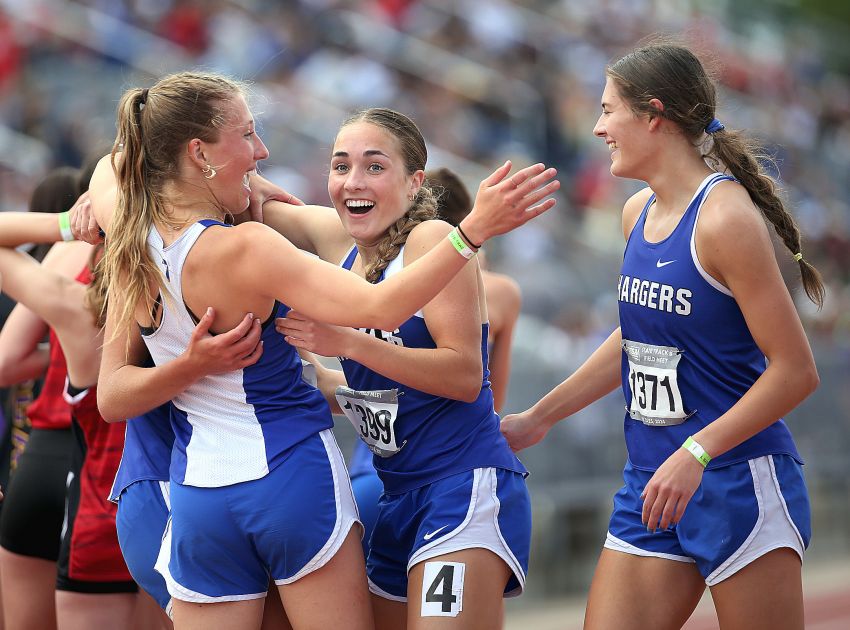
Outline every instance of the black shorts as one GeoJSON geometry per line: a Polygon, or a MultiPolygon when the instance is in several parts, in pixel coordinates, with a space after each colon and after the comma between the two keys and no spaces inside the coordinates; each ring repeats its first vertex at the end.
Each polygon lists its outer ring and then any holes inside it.
{"type": "Polygon", "coordinates": [[[60,540],[64,517],[67,479],[70,467],[73,438],[70,429],[49,430],[45,429],[33,429],[24,451],[5,491],[4,505],[0,519],[0,546],[13,553],[56,562],[59,556],[60,540]]]}
{"type": "MultiPolygon", "coordinates": [[[[90,454],[85,434],[75,418],[72,422],[72,449],[70,471],[67,477],[67,526],[63,529],[58,562],[56,590],[95,594],[118,593],[134,593],[139,590],[123,560],[118,542],[115,520],[116,505],[108,500],[108,488],[114,478],[118,463],[96,447],[90,454]],[[106,459],[98,462],[98,453],[106,459]]],[[[98,436],[123,434],[123,425],[114,424],[110,425],[98,419],[101,424],[93,438],[98,436]]]]}

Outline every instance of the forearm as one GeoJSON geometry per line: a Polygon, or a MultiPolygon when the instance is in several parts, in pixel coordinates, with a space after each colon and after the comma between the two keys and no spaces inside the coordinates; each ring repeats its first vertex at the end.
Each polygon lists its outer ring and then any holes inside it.
{"type": "Polygon", "coordinates": [[[813,365],[808,368],[774,359],[744,396],[723,415],[693,435],[693,439],[697,442],[713,457],[719,456],[760,432],[788,413],[814,391],[819,381],[813,365]]]}
{"type": "Polygon", "coordinates": [[[59,221],[57,215],[45,213],[15,212],[0,212],[0,247],[8,247],[13,248],[26,243],[49,243],[61,241],[62,237],[59,228],[59,221]]]}
{"type": "Polygon", "coordinates": [[[530,414],[539,421],[550,427],[560,420],[577,412],[616,389],[621,383],[621,333],[618,327],[601,346],[568,378],[545,396],[529,410],[530,414]]]}
{"type": "Polygon", "coordinates": [[[383,376],[408,386],[432,395],[468,402],[474,401],[480,393],[483,377],[483,370],[480,358],[467,356],[458,350],[447,348],[408,348],[384,341],[363,333],[355,332],[352,336],[354,338],[348,347],[346,356],[383,376]]]}
{"type": "Polygon", "coordinates": [[[182,356],[160,366],[144,368],[131,365],[124,365],[109,373],[102,369],[98,383],[98,406],[101,414],[107,422],[115,422],[138,416],[171,400],[201,377],[186,364],[182,356]]]}
{"type": "Polygon", "coordinates": [[[8,387],[41,376],[47,369],[49,362],[49,349],[48,344],[35,346],[31,351],[22,356],[9,357],[0,352],[0,387],[8,387]]]}
{"type": "Polygon", "coordinates": [[[347,386],[347,382],[344,373],[340,370],[327,368],[318,363],[314,364],[316,368],[318,389],[329,404],[332,413],[339,414],[343,413],[341,409],[335,395],[337,387],[342,386],[347,386]]]}
{"type": "Polygon", "coordinates": [[[470,262],[458,253],[448,239],[444,238],[438,244],[412,263],[405,266],[403,271],[375,285],[369,285],[374,288],[373,299],[367,302],[370,311],[367,315],[369,321],[363,321],[355,326],[375,327],[385,330],[395,330],[412,314],[424,307],[430,301],[470,262]]]}

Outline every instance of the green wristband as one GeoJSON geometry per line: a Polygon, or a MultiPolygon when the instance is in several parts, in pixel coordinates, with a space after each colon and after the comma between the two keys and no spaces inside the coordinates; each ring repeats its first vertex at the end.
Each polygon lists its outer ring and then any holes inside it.
{"type": "Polygon", "coordinates": [[[66,211],[58,214],[59,228],[63,241],[71,241],[75,240],[70,224],[70,211],[66,211]]]}
{"type": "Polygon", "coordinates": [[[448,233],[448,238],[451,243],[459,254],[469,261],[477,252],[472,250],[463,239],[458,232],[457,227],[448,233]]]}
{"type": "Polygon", "coordinates": [[[688,451],[700,462],[703,467],[706,467],[711,460],[711,456],[706,452],[702,446],[695,441],[690,435],[681,446],[688,451]]]}

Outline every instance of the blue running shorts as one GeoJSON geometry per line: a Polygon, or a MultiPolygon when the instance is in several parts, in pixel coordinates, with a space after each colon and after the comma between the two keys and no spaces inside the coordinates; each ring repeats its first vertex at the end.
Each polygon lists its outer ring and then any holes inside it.
{"type": "Polygon", "coordinates": [[[517,596],[523,592],[528,565],[531,533],[531,505],[523,474],[496,468],[482,468],[453,475],[409,492],[382,496],[379,503],[379,512],[372,536],[367,568],[371,593],[396,601],[407,601],[407,574],[413,566],[428,559],[464,549],[481,548],[488,549],[504,560],[513,573],[505,588],[505,596],[517,596]]]}
{"type": "Polygon", "coordinates": [[[684,562],[695,562],[708,587],[721,582],[766,553],[781,547],[790,547],[802,558],[811,536],[810,506],[800,464],[788,455],[768,455],[704,472],[701,484],[689,503],[681,520],[677,525],[651,533],[641,521],[643,501],[639,496],[654,473],[633,468],[628,461],[624,470],[625,484],[614,497],[614,507],[605,544],[606,548],[635,555],[657,557],[684,562]]]}
{"type": "Polygon", "coordinates": [[[279,585],[289,584],[324,566],[340,548],[352,526],[359,521],[345,463],[330,429],[307,438],[293,447],[284,461],[262,478],[222,487],[202,488],[172,483],[171,488],[172,516],[156,569],[165,577],[171,596],[182,601],[195,602],[236,601],[266,597],[270,577],[279,585]]]}

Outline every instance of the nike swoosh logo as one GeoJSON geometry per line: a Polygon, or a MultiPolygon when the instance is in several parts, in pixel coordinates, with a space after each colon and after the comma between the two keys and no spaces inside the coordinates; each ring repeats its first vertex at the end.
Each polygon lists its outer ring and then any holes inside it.
{"type": "Polygon", "coordinates": [[[428,540],[430,540],[441,531],[447,527],[449,526],[447,525],[431,532],[429,532],[423,535],[423,539],[427,541],[428,540]]]}
{"type": "Polygon", "coordinates": [[[662,262],[659,258],[657,262],[656,261],[656,266],[657,268],[661,268],[673,263],[677,261],[675,260],[666,261],[662,262]]]}

